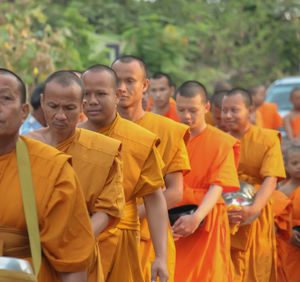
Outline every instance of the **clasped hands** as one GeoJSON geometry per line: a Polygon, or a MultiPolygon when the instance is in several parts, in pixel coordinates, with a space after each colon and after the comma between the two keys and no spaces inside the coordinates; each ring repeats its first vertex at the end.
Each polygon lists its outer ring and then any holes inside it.
{"type": "Polygon", "coordinates": [[[229,222],[230,226],[233,226],[242,224],[250,219],[256,215],[257,213],[254,208],[253,206],[243,206],[239,208],[235,208],[228,211],[227,210],[229,222]]]}

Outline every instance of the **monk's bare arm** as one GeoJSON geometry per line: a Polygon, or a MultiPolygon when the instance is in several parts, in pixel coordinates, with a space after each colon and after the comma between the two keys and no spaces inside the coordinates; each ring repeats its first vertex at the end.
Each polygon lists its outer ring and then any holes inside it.
{"type": "Polygon", "coordinates": [[[62,273],[64,272],[59,273],[59,277],[61,282],[86,282],[87,280],[87,275],[85,269],[84,271],[78,272],[66,273],[62,273]]]}
{"type": "Polygon", "coordinates": [[[204,218],[212,209],[216,204],[218,200],[221,196],[222,190],[223,190],[221,186],[212,184],[209,189],[202,201],[200,205],[194,214],[180,217],[175,223],[172,229],[173,229],[173,233],[175,238],[178,237],[185,237],[190,235],[195,232],[201,222],[204,218]]]}
{"type": "Polygon", "coordinates": [[[167,204],[167,208],[169,209],[171,208],[182,200],[183,194],[183,176],[181,171],[176,171],[178,172],[169,173],[164,177],[166,189],[163,191],[165,199],[167,204]]]}
{"type": "Polygon", "coordinates": [[[289,113],[288,115],[283,118],[283,122],[284,128],[286,132],[287,136],[289,140],[293,140],[294,138],[293,132],[291,124],[291,117],[289,113]]]}
{"type": "Polygon", "coordinates": [[[91,216],[91,221],[92,227],[94,234],[95,238],[96,237],[107,227],[109,220],[109,215],[104,212],[100,211],[99,211],[95,213],[91,216]]]}
{"type": "Polygon", "coordinates": [[[168,280],[167,257],[168,226],[168,221],[167,208],[165,200],[161,189],[159,189],[154,192],[143,197],[144,200],[147,217],[150,232],[156,257],[152,265],[151,277],[152,275],[151,282],[152,280],[156,281],[158,276],[160,277],[160,281],[164,282],[168,280]]]}

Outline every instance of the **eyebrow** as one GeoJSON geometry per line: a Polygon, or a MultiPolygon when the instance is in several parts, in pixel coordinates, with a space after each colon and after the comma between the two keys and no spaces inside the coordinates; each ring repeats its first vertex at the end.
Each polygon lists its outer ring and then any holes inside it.
{"type": "Polygon", "coordinates": [[[11,89],[7,87],[3,87],[1,88],[0,86],[0,93],[11,93],[11,89]]]}

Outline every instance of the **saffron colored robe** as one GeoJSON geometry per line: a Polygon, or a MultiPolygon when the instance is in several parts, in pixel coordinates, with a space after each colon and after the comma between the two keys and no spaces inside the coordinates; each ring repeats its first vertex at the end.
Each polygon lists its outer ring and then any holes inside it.
{"type": "MultiPolygon", "coordinates": [[[[111,224],[117,224],[123,214],[125,204],[122,180],[123,176],[120,155],[121,142],[117,140],[83,129],[77,128],[74,135],[56,146],[57,149],[67,154],[72,156],[72,165],[78,177],[85,197],[86,203],[90,216],[97,212],[102,211],[109,215],[111,224]]],[[[93,265],[89,268],[88,281],[93,282],[100,281],[104,281],[98,245],[95,240],[95,253],[96,260],[93,265]]]]}
{"type": "Polygon", "coordinates": [[[274,103],[265,102],[259,107],[258,111],[261,113],[262,117],[263,125],[264,128],[273,129],[277,129],[282,126],[282,118],[278,112],[277,109],[277,105],[274,103]]]}
{"type": "MultiPolygon", "coordinates": [[[[163,176],[169,173],[186,170],[190,169],[189,161],[186,146],[190,135],[188,126],[176,122],[156,114],[147,112],[137,123],[155,134],[160,138],[161,142],[158,147],[161,156],[165,164],[163,171],[163,176]]],[[[151,275],[151,265],[155,258],[155,254],[150,235],[147,220],[145,219],[141,221],[141,248],[140,250],[142,266],[144,273],[145,281],[150,281],[151,275]]],[[[176,255],[175,246],[170,226],[169,225],[168,242],[168,260],[169,282],[173,281],[176,255]]]]}
{"type": "Polygon", "coordinates": [[[142,271],[139,254],[140,236],[140,227],[137,209],[137,203],[136,198],[145,196],[152,193],[163,186],[164,182],[162,172],[163,162],[156,147],[159,142],[157,136],[132,122],[122,118],[117,114],[115,120],[110,124],[98,130],[98,132],[119,140],[122,142],[122,148],[121,155],[123,163],[123,185],[126,203],[125,210],[125,215],[116,227],[105,232],[98,237],[101,256],[105,280],[113,282],[117,281],[140,282],[144,281],[142,271]]]}
{"type": "MultiPolygon", "coordinates": [[[[240,226],[238,232],[231,236],[231,255],[234,267],[235,276],[233,281],[260,281],[264,282],[269,281],[276,281],[277,277],[276,272],[276,245],[274,227],[274,221],[272,209],[270,201],[262,210],[259,216],[250,224],[240,226]]],[[[238,170],[239,180],[251,184],[258,190],[265,177],[270,176],[276,177],[280,180],[285,178],[285,174],[280,145],[280,133],[272,130],[259,128],[252,125],[248,131],[241,137],[241,155],[238,170]]]]}
{"type": "MultiPolygon", "coordinates": [[[[205,282],[214,281],[232,281],[232,273],[230,255],[230,232],[228,218],[224,201],[221,196],[217,203],[207,215],[203,224],[194,233],[187,237],[181,238],[175,242],[176,248],[176,256],[175,281],[181,282],[182,281],[188,282],[201,281],[205,282]]],[[[240,144],[238,140],[214,127],[208,125],[203,131],[189,141],[187,148],[191,164],[191,171],[184,175],[184,181],[185,186],[182,202],[178,205],[184,205],[191,204],[200,205],[211,184],[215,184],[223,187],[223,192],[239,191],[239,184],[237,172],[237,165],[239,157],[240,144]]]]}
{"type": "Polygon", "coordinates": [[[180,122],[176,111],[176,102],[172,103],[170,103],[170,108],[163,116],[167,117],[177,122],[180,122]]]}
{"type": "Polygon", "coordinates": [[[286,274],[284,267],[285,261],[288,255],[283,245],[282,241],[289,241],[291,236],[292,222],[292,203],[290,199],[283,193],[281,191],[275,190],[272,196],[272,206],[274,215],[274,219],[276,228],[276,238],[277,260],[277,266],[278,282],[287,282],[289,281],[286,274]]]}
{"type": "Polygon", "coordinates": [[[291,124],[293,132],[294,137],[298,136],[300,131],[300,115],[296,116],[291,122],[291,124]]]}
{"type": "MultiPolygon", "coordinates": [[[[49,282],[60,281],[56,272],[77,272],[87,269],[94,254],[95,239],[93,234],[89,217],[86,207],[84,197],[76,175],[73,169],[69,163],[69,156],[63,154],[54,148],[37,141],[21,136],[28,148],[36,201],[42,251],[42,262],[38,278],[42,282],[49,282]]],[[[0,156],[0,187],[1,193],[0,202],[0,225],[25,230],[27,230],[19,181],[16,156],[16,150],[6,155],[0,156]]],[[[30,261],[32,258],[25,258],[30,261]]]]}
{"type": "MultiPolygon", "coordinates": [[[[284,238],[280,241],[281,247],[286,255],[283,263],[283,267],[287,277],[287,282],[296,282],[300,281],[300,248],[294,245],[290,244],[289,238],[284,238]]],[[[292,226],[300,226],[300,186],[289,195],[289,199],[291,200],[292,204],[292,226]]]]}

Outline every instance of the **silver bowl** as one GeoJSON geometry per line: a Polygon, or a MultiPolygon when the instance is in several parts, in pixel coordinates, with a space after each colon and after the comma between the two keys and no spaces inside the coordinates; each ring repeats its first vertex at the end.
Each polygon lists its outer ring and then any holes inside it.
{"type": "Polygon", "coordinates": [[[34,274],[34,273],[31,266],[29,262],[23,259],[8,257],[0,256],[0,269],[14,270],[17,271],[24,272],[30,274],[34,274]]]}
{"type": "MultiPolygon", "coordinates": [[[[223,193],[222,195],[226,206],[234,205],[237,206],[251,206],[253,203],[255,199],[256,190],[252,185],[245,182],[240,182],[240,190],[238,191],[227,193],[223,193]]],[[[242,224],[240,225],[245,225],[250,223],[254,221],[260,214],[260,212],[253,217],[248,220],[242,224]]]]}

